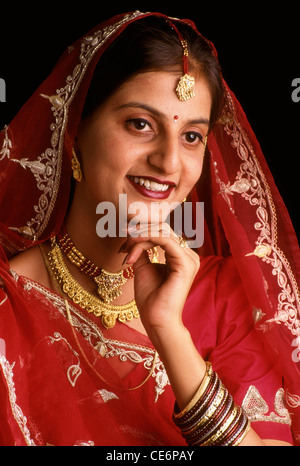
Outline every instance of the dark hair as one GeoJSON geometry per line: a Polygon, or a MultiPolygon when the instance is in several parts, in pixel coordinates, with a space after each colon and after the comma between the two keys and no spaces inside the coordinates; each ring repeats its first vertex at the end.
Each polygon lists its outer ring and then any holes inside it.
{"type": "MultiPolygon", "coordinates": [[[[177,33],[164,18],[152,16],[134,22],[128,26],[103,54],[96,67],[83,110],[82,118],[88,117],[123,83],[131,77],[139,73],[149,71],[167,69],[178,65],[183,66],[183,49],[177,33]]],[[[219,63],[213,54],[212,45],[202,37],[188,24],[181,22],[175,23],[182,36],[188,42],[189,58],[189,70],[204,75],[211,90],[212,102],[210,125],[211,128],[218,119],[223,105],[223,87],[219,63]]]]}

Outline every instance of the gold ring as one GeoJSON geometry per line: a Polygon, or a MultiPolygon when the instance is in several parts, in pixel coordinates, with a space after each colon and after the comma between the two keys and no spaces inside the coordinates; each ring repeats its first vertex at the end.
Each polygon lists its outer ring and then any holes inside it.
{"type": "Polygon", "coordinates": [[[182,238],[184,237],[178,237],[179,241],[179,245],[184,248],[188,248],[189,247],[187,241],[182,238]]]}

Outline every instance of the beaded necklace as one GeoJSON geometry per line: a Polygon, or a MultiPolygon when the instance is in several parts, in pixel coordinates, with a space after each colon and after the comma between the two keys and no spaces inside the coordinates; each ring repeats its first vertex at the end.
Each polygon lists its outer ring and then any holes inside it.
{"type": "Polygon", "coordinates": [[[68,233],[60,233],[57,238],[59,246],[73,264],[77,266],[79,270],[93,278],[97,285],[97,292],[100,297],[106,304],[110,304],[115,299],[122,294],[122,286],[130,279],[134,277],[134,272],[132,266],[118,272],[114,273],[109,272],[102,268],[100,268],[94,264],[89,260],[78,250],[69,236],[68,233]]]}
{"type": "Polygon", "coordinates": [[[90,313],[92,313],[97,317],[101,317],[101,322],[104,327],[108,329],[113,327],[117,320],[123,323],[126,321],[130,321],[134,318],[139,318],[139,312],[136,305],[135,300],[123,305],[115,305],[109,304],[96,297],[84,289],[73,277],[69,271],[65,263],[62,250],[57,242],[56,237],[51,239],[51,248],[47,255],[47,259],[51,270],[55,279],[60,285],[63,292],[76,304],[90,313]]]}

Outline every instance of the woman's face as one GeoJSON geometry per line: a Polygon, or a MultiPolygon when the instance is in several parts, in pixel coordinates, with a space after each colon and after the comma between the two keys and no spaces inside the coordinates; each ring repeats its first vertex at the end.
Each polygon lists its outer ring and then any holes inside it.
{"type": "Polygon", "coordinates": [[[152,202],[181,202],[188,194],[199,178],[202,170],[204,150],[204,139],[208,132],[211,107],[211,97],[209,88],[204,78],[197,78],[195,88],[196,97],[184,102],[179,101],[175,93],[175,89],[182,72],[169,71],[143,73],[135,76],[122,85],[91,117],[83,121],[79,130],[76,148],[80,157],[83,176],[82,182],[76,184],[74,201],[79,202],[85,207],[89,206],[95,214],[96,207],[101,201],[112,202],[118,208],[119,194],[127,194],[127,204],[139,201],[150,207],[152,202]]]}

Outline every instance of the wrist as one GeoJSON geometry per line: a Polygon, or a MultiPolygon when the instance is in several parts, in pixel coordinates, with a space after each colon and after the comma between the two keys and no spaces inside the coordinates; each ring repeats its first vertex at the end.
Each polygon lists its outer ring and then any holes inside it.
{"type": "Polygon", "coordinates": [[[188,330],[181,322],[172,323],[171,321],[167,327],[164,326],[152,327],[148,330],[147,328],[147,333],[152,343],[155,347],[159,354],[163,353],[169,349],[172,349],[173,352],[177,352],[178,347],[178,351],[182,345],[192,343],[191,336],[188,330]]]}
{"type": "Polygon", "coordinates": [[[204,361],[193,343],[191,336],[187,328],[183,324],[180,326],[171,326],[167,329],[152,334],[150,338],[158,353],[160,358],[164,365],[177,402],[180,407],[184,407],[191,399],[195,393],[204,376],[206,369],[206,365],[204,361]]]}

